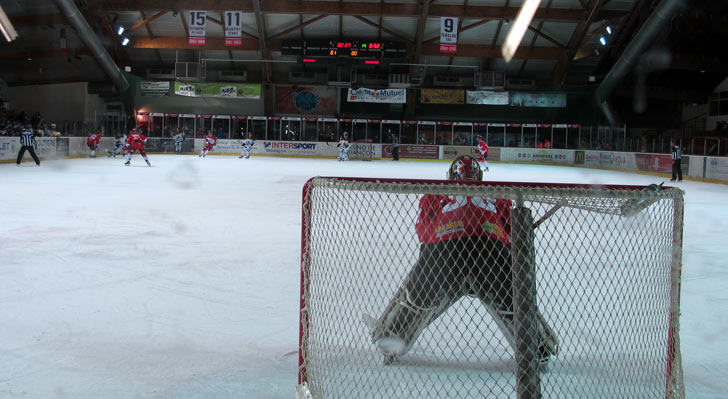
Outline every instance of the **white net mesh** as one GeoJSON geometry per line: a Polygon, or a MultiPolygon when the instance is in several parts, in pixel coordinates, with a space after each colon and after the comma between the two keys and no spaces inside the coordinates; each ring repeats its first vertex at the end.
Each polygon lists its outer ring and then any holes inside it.
{"type": "Polygon", "coordinates": [[[679,348],[679,287],[683,198],[680,189],[642,190],[632,187],[589,187],[510,184],[457,184],[442,182],[315,178],[304,189],[303,217],[301,337],[299,378],[313,398],[537,398],[684,398],[679,348]],[[533,218],[512,227],[515,235],[525,231],[531,238],[511,237],[529,248],[535,279],[514,280],[510,269],[518,267],[508,245],[493,245],[477,240],[458,240],[458,245],[420,246],[416,229],[421,198],[429,193],[457,198],[506,198],[533,218]],[[533,293],[531,308],[519,308],[519,303],[533,293]],[[525,368],[528,372],[525,385],[517,384],[525,368]]]}

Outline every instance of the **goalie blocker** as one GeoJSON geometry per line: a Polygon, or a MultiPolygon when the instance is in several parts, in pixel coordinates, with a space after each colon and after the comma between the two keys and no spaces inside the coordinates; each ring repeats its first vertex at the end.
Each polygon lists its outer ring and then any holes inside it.
{"type": "MultiPolygon", "coordinates": [[[[371,334],[372,340],[384,358],[385,364],[390,364],[409,351],[421,332],[460,298],[466,295],[478,298],[492,317],[514,350],[516,345],[514,320],[511,269],[510,216],[511,200],[471,197],[452,197],[428,194],[421,199],[416,229],[420,243],[420,253],[417,261],[392,299],[373,327],[371,334]]],[[[539,312],[537,312],[538,357],[543,365],[558,352],[558,339],[539,312]]],[[[482,180],[482,172],[476,160],[468,156],[456,158],[446,175],[451,180],[482,180]]]]}

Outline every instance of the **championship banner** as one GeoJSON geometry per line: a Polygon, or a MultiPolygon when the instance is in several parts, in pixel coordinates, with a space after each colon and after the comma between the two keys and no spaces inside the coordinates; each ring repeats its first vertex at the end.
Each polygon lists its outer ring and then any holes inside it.
{"type": "Polygon", "coordinates": [[[458,18],[452,17],[441,17],[440,48],[440,52],[451,53],[455,53],[457,50],[458,18]]]}
{"type": "Polygon", "coordinates": [[[224,11],[224,24],[225,46],[242,46],[242,11],[224,11]]]}
{"type": "Polygon", "coordinates": [[[206,24],[206,11],[200,10],[196,10],[194,11],[190,11],[189,26],[189,45],[198,45],[205,46],[206,24]]]}
{"type": "Polygon", "coordinates": [[[441,89],[421,89],[420,98],[421,103],[436,104],[464,104],[464,94],[463,90],[441,89]]]}
{"type": "Polygon", "coordinates": [[[260,99],[261,93],[261,86],[257,84],[227,83],[188,83],[175,81],[175,94],[178,95],[192,97],[215,97],[226,98],[249,99],[260,99]]]}
{"type": "Polygon", "coordinates": [[[140,92],[141,96],[166,96],[169,94],[170,84],[169,82],[143,81],[140,84],[140,92]]]}
{"type": "Polygon", "coordinates": [[[510,95],[510,106],[535,107],[549,107],[562,108],[566,107],[566,93],[522,93],[512,92],[510,95]]]}
{"type": "Polygon", "coordinates": [[[281,114],[298,114],[321,115],[335,115],[337,111],[338,89],[333,87],[321,86],[314,86],[310,87],[300,86],[275,86],[274,96],[275,98],[275,112],[281,114]]]}
{"type": "Polygon", "coordinates": [[[467,104],[488,105],[499,105],[504,106],[509,105],[509,92],[480,91],[474,91],[466,90],[466,100],[467,104]]]}
{"type": "Polygon", "coordinates": [[[382,90],[364,88],[354,89],[348,88],[348,102],[355,102],[378,103],[399,103],[403,104],[406,103],[406,89],[380,89],[382,90]]]}

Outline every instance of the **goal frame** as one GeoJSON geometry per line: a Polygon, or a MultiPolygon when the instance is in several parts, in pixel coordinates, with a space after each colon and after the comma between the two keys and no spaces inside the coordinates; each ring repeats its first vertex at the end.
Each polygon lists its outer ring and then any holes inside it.
{"type": "MultiPolygon", "coordinates": [[[[348,187],[354,187],[359,184],[376,183],[388,183],[414,187],[422,187],[435,188],[430,192],[438,194],[448,194],[448,188],[459,188],[471,186],[487,186],[506,187],[511,190],[516,209],[523,208],[523,198],[518,190],[529,189],[560,190],[567,189],[606,192],[619,190],[635,193],[635,198],[627,198],[619,209],[608,210],[584,207],[580,204],[564,202],[553,202],[551,210],[538,221],[530,220],[534,231],[543,220],[553,215],[561,206],[574,207],[596,212],[608,213],[621,212],[621,216],[631,216],[647,208],[657,200],[655,193],[646,194],[647,199],[637,200],[645,197],[645,186],[627,185],[604,185],[596,186],[584,184],[556,183],[506,182],[456,181],[421,179],[367,178],[344,177],[315,177],[308,180],[303,187],[302,198],[301,259],[301,283],[299,317],[299,360],[297,394],[298,399],[312,398],[307,388],[309,377],[306,359],[308,350],[307,331],[309,324],[308,303],[307,294],[310,282],[307,276],[310,271],[310,254],[307,250],[307,241],[311,227],[311,192],[317,181],[328,181],[348,187]],[[634,208],[635,200],[638,208],[634,208]]],[[[681,194],[673,198],[676,202],[674,209],[671,275],[670,288],[670,302],[668,334],[666,338],[667,362],[665,373],[665,398],[684,398],[684,387],[682,383],[682,369],[679,342],[680,283],[682,263],[682,224],[684,209],[684,201],[681,190],[671,187],[665,187],[661,190],[675,190],[681,194]],[[674,377],[680,379],[679,387],[682,392],[670,393],[671,381],[674,377]]],[[[522,370],[519,363],[518,376],[518,386],[519,398],[540,398],[540,390],[535,394],[526,393],[528,385],[538,384],[538,371],[526,365],[526,370],[522,370]]],[[[533,253],[528,253],[526,247],[526,253],[521,253],[519,257],[534,259],[533,253]]],[[[533,273],[527,260],[522,273],[533,273]]],[[[521,240],[514,235],[513,240],[514,249],[521,240]]],[[[379,191],[376,189],[354,188],[363,191],[379,191]]]]}

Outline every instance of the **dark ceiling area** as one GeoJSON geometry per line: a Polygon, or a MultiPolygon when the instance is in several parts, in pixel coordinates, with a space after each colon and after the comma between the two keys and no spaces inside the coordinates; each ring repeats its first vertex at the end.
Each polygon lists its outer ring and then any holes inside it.
{"type": "MultiPolygon", "coordinates": [[[[336,59],[311,65],[302,63],[300,57],[287,55],[282,47],[293,41],[363,40],[395,43],[407,50],[400,59],[383,60],[378,65],[357,65],[359,73],[385,74],[415,64],[427,66],[427,75],[471,75],[475,72],[502,71],[508,79],[531,81],[534,89],[548,90],[596,87],[610,71],[659,5],[660,0],[543,0],[513,60],[507,64],[501,55],[501,47],[507,32],[521,5],[518,0],[438,0],[360,1],[156,0],[75,0],[75,4],[116,65],[146,78],[150,70],[174,70],[176,62],[206,62],[209,81],[216,78],[215,71],[245,71],[247,81],[286,84],[292,72],[329,72],[350,60],[336,59]],[[224,44],[223,15],[224,10],[243,10],[243,36],[241,47],[229,47],[224,44]],[[441,53],[439,47],[440,16],[459,17],[457,53],[441,53]],[[207,40],[205,46],[193,46],[188,43],[188,21],[191,10],[207,10],[207,40]],[[124,47],[115,31],[122,25],[130,42],[124,47]]],[[[704,103],[715,86],[727,76],[728,56],[723,49],[728,38],[728,1],[685,1],[677,16],[669,22],[616,90],[615,95],[675,101],[704,103]]],[[[100,86],[111,81],[93,54],[53,0],[0,0],[1,5],[18,32],[18,38],[12,42],[0,41],[0,77],[11,86],[54,82],[87,81],[100,86]]],[[[425,88],[432,81],[424,79],[422,84],[425,88]]]]}

